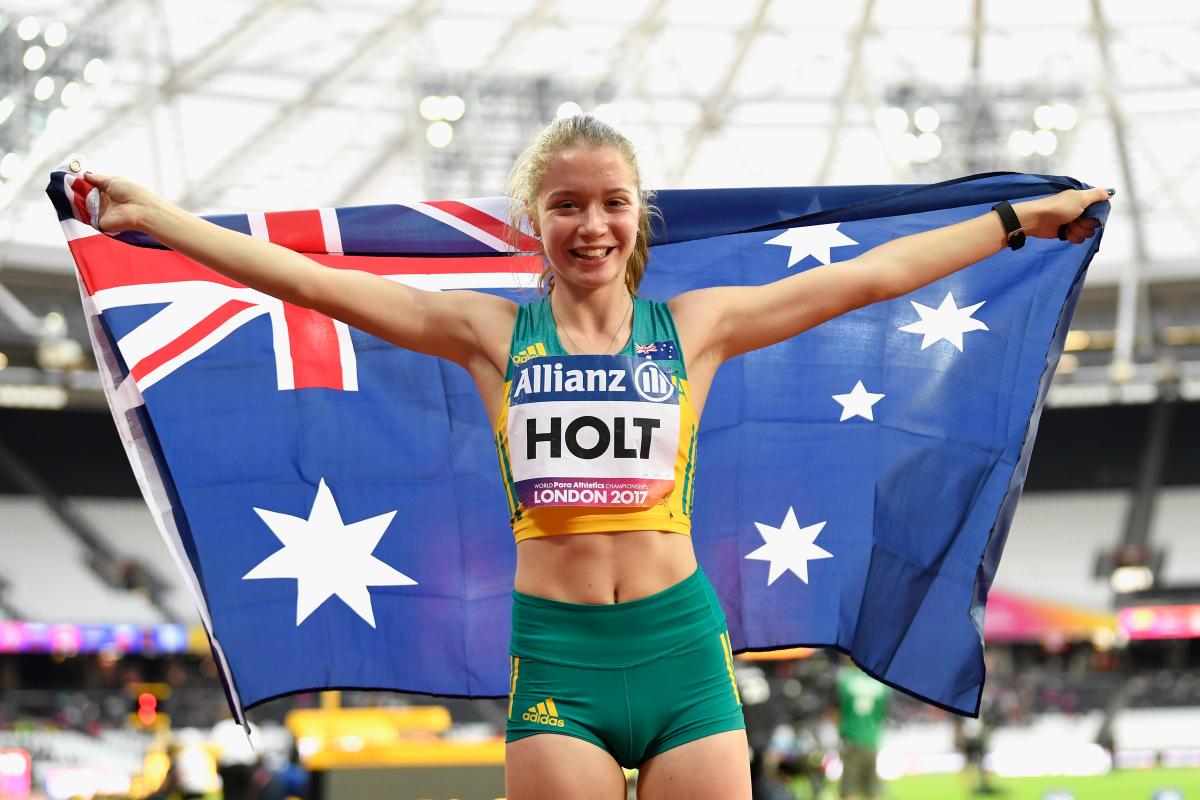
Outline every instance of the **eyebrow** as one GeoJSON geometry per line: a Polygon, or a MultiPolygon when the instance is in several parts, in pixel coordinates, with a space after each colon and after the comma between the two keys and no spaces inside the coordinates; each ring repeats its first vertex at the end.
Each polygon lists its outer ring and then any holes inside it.
{"type": "MultiPolygon", "coordinates": [[[[551,199],[563,195],[572,195],[580,193],[576,190],[566,189],[558,189],[552,191],[547,195],[547,199],[551,199]]],[[[604,190],[604,194],[609,195],[622,193],[631,196],[635,193],[627,187],[614,187],[604,190]]]]}

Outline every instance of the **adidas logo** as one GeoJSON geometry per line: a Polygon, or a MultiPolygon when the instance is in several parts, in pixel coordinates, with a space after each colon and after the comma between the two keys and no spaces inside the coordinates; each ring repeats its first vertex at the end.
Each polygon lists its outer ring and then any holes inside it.
{"type": "Polygon", "coordinates": [[[542,342],[537,342],[512,355],[512,361],[516,364],[521,364],[535,357],[547,355],[547,350],[542,342]]]}
{"type": "Polygon", "coordinates": [[[522,719],[526,721],[553,726],[560,727],[566,726],[564,720],[558,717],[556,706],[552,699],[548,698],[543,702],[539,702],[522,714],[522,719]]]}

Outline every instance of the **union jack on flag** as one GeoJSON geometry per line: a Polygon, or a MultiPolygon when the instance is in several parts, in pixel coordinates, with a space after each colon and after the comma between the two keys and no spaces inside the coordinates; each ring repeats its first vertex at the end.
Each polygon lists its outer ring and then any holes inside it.
{"type": "MultiPolygon", "coordinates": [[[[508,689],[506,652],[515,554],[492,444],[494,433],[468,375],[456,365],[401,350],[354,328],[239,285],[139,234],[102,235],[95,229],[96,191],[66,170],[54,172],[48,189],[78,268],[85,310],[108,399],[146,500],[196,600],[236,714],[271,697],[320,688],[368,688],[463,696],[506,696],[508,689]]],[[[976,713],[983,681],[982,615],[1021,488],[1045,396],[1098,235],[1083,246],[1039,238],[897,299],[860,309],[779,345],[736,358],[722,368],[710,391],[700,431],[693,528],[698,557],[722,600],[735,651],[830,645],[848,652],[870,675],[960,713],[976,713]]],[[[994,204],[1082,186],[1069,178],[998,173],[927,186],[782,188],[659,192],[657,200],[667,224],[655,241],[642,293],[658,300],[704,286],[765,283],[814,266],[847,260],[884,241],[983,214],[994,204]]],[[[361,270],[432,291],[471,288],[531,300],[542,265],[537,241],[506,224],[503,198],[216,216],[213,223],[292,248],[330,268],[361,270]]],[[[673,342],[634,343],[641,357],[675,358],[673,342]]]]}

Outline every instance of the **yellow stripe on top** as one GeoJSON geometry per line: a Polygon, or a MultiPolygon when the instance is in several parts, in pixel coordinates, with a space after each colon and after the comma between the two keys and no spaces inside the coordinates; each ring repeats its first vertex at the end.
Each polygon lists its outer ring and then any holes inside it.
{"type": "Polygon", "coordinates": [[[736,702],[741,706],[740,694],[737,687],[732,661],[732,652],[727,630],[720,635],[724,655],[736,702]]]}
{"type": "Polygon", "coordinates": [[[510,719],[512,716],[513,704],[518,677],[519,665],[520,658],[515,656],[510,656],[511,666],[511,682],[509,699],[508,716],[510,719]]]}

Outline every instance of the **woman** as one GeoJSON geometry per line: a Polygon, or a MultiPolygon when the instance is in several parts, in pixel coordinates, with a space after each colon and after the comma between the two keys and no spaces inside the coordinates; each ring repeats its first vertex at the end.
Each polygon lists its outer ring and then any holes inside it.
{"type": "MultiPolygon", "coordinates": [[[[634,298],[646,262],[651,212],[630,143],[616,131],[591,117],[574,117],[550,125],[518,163],[510,190],[519,214],[543,243],[545,299],[520,307],[506,299],[472,291],[426,292],[361,272],[324,268],[300,254],[208,224],[125,180],[90,174],[101,191],[100,227],[107,232],[138,230],[241,283],[348,323],[399,346],[449,359],[468,370],[497,429],[497,445],[517,543],[506,767],[507,796],[513,799],[623,797],[622,766],[639,767],[639,795],[648,798],[749,798],[746,739],[723,614],[694,557],[689,535],[695,432],[716,369],[734,355],[773,344],[868,303],[898,297],[1001,250],[1015,221],[1008,209],[887,243],[847,261],[811,269],[765,286],[712,288],[688,292],[660,304],[634,298]],[[664,346],[655,360],[637,359],[634,346],[664,346]]],[[[1111,193],[1096,189],[1066,192],[1011,207],[1027,235],[1084,241],[1099,224],[1081,213],[1111,193]]]]}

